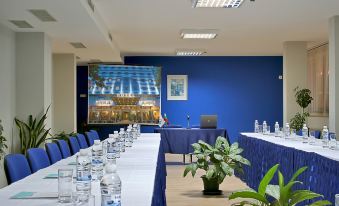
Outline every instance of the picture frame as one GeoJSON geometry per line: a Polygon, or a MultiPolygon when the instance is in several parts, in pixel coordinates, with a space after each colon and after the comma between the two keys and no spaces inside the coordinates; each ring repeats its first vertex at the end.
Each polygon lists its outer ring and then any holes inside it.
{"type": "Polygon", "coordinates": [[[187,100],[188,98],[188,76],[186,75],[167,75],[167,100],[187,100]]]}

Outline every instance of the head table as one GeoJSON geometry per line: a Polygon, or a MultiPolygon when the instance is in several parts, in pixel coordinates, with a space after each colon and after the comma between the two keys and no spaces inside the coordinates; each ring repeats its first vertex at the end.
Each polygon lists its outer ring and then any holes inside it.
{"type": "MultiPolygon", "coordinates": [[[[311,145],[307,143],[302,143],[302,137],[298,136],[294,138],[288,139],[273,136],[254,133],[241,133],[238,140],[240,147],[244,148],[243,156],[251,161],[251,167],[245,167],[244,174],[237,174],[243,181],[247,183],[249,187],[257,189],[262,178],[272,166],[279,163],[280,165],[279,169],[285,175],[285,181],[289,181],[295,171],[304,166],[309,167],[298,179],[305,184],[295,187],[300,189],[302,188],[311,190],[318,193],[323,194],[326,199],[334,203],[335,194],[339,194],[339,151],[322,148],[320,139],[316,141],[315,145],[311,145]]],[[[274,184],[278,183],[275,176],[274,184]]]]}
{"type": "MultiPolygon", "coordinates": [[[[127,206],[151,206],[166,205],[165,191],[166,179],[166,172],[164,154],[160,141],[160,134],[141,134],[140,138],[134,142],[132,148],[126,148],[126,152],[121,154],[121,158],[117,159],[117,170],[122,182],[122,205],[127,206]]],[[[4,188],[0,189],[0,205],[7,205],[5,206],[16,205],[34,206],[45,205],[57,205],[58,199],[10,199],[10,197],[20,192],[58,192],[58,182],[57,178],[46,179],[46,175],[57,174],[59,169],[66,168],[75,169],[76,155],[65,159],[60,161],[27,177],[4,188]]],[[[100,206],[101,202],[99,181],[92,182],[92,195],[95,195],[95,204],[100,206]]],[[[73,184],[74,190],[75,192],[75,184],[73,184]]]]}

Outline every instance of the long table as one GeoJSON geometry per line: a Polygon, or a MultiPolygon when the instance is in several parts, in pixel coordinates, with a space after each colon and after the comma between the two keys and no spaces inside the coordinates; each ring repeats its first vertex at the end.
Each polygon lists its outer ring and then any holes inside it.
{"type": "MultiPolygon", "coordinates": [[[[300,189],[305,188],[324,195],[324,198],[334,203],[335,194],[339,194],[339,151],[322,148],[320,140],[315,145],[303,144],[301,138],[287,139],[252,133],[241,133],[238,140],[240,147],[244,149],[243,156],[250,160],[252,167],[244,167],[244,175],[237,174],[243,181],[247,183],[250,188],[257,189],[261,180],[270,167],[276,164],[280,164],[279,170],[285,175],[285,181],[288,181],[297,170],[305,165],[309,168],[298,178],[305,184],[295,187],[300,189]]],[[[274,183],[277,183],[277,179],[275,176],[274,183]]]]}
{"type": "MultiPolygon", "coordinates": [[[[127,206],[161,206],[166,205],[165,189],[166,187],[166,172],[165,159],[163,149],[160,143],[160,134],[141,134],[140,138],[134,142],[132,148],[126,148],[126,152],[121,154],[121,158],[117,159],[117,170],[122,182],[122,205],[127,206]]],[[[14,199],[10,199],[10,197],[20,192],[58,192],[58,179],[43,179],[49,174],[56,174],[60,168],[71,168],[75,170],[75,166],[69,163],[75,162],[75,155],[71,157],[60,161],[27,177],[4,188],[0,189],[0,205],[23,205],[27,206],[50,205],[57,205],[57,199],[28,199],[22,200],[14,199]]],[[[99,181],[92,182],[92,193],[96,198],[96,205],[100,205],[101,201],[99,181]]],[[[75,183],[74,186],[73,190],[75,190],[75,183]]]]}
{"type": "Polygon", "coordinates": [[[200,140],[210,144],[214,145],[215,142],[218,136],[222,136],[228,139],[228,135],[226,129],[204,129],[194,128],[190,129],[182,128],[156,128],[153,132],[161,134],[161,139],[164,150],[165,153],[178,154],[188,154],[193,152],[192,143],[196,143],[200,140]]]}

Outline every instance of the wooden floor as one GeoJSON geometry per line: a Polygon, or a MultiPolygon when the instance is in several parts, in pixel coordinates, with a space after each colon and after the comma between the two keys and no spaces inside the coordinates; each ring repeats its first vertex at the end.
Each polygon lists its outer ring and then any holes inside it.
{"type": "MultiPolygon", "coordinates": [[[[183,165],[167,165],[167,187],[166,191],[167,205],[170,206],[210,206],[226,206],[231,205],[235,201],[229,201],[227,197],[230,194],[234,191],[247,188],[246,184],[239,179],[235,177],[227,177],[224,181],[220,186],[220,188],[223,192],[223,195],[219,196],[206,196],[202,195],[203,185],[202,181],[200,177],[204,172],[199,171],[194,179],[190,174],[184,178],[183,174],[185,166],[183,165]]],[[[172,155],[166,154],[166,162],[182,162],[182,155],[172,155]]]]}

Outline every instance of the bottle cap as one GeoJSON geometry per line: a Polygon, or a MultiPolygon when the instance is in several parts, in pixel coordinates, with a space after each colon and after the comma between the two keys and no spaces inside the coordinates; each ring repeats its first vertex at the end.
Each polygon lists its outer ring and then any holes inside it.
{"type": "Polygon", "coordinates": [[[88,152],[87,154],[87,150],[83,149],[80,149],[79,153],[81,157],[82,156],[87,156],[88,152]]]}
{"type": "Polygon", "coordinates": [[[114,131],[114,134],[118,134],[118,131],[114,131]]]}
{"type": "Polygon", "coordinates": [[[97,145],[101,144],[100,143],[100,140],[94,140],[94,144],[97,145]]]}
{"type": "Polygon", "coordinates": [[[323,126],[323,129],[327,129],[327,126],[323,126]]]}
{"type": "Polygon", "coordinates": [[[120,128],[120,131],[124,131],[124,128],[120,128]]]}
{"type": "Polygon", "coordinates": [[[263,123],[266,123],[266,121],[263,121],[263,123]]]}
{"type": "Polygon", "coordinates": [[[111,173],[115,173],[116,171],[116,165],[111,163],[109,165],[108,163],[105,167],[105,170],[106,174],[111,173]]]}
{"type": "Polygon", "coordinates": [[[306,127],[306,124],[303,124],[303,127],[306,127]]]}
{"type": "Polygon", "coordinates": [[[277,124],[278,124],[278,122],[274,123],[277,124]]]}

